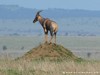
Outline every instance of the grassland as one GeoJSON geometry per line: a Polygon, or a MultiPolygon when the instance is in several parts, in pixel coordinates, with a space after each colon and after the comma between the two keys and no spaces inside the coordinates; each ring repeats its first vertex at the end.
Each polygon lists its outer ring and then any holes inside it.
{"type": "Polygon", "coordinates": [[[30,61],[32,62],[24,60],[14,61],[7,59],[3,60],[0,60],[0,75],[100,75],[100,73],[93,73],[95,72],[100,72],[100,62],[89,61],[81,62],[76,62],[70,61],[71,62],[62,61],[64,62],[54,61],[56,62],[52,61],[52,62],[47,60],[46,62],[46,60],[44,61],[40,60],[36,61],[30,61]],[[92,73],[84,74],[86,73],[82,74],[80,73],[78,74],[79,73],[74,74],[74,72],[92,72],[92,73]],[[73,73],[68,74],[65,72],[73,72],[73,73]]]}
{"type": "MultiPolygon", "coordinates": [[[[92,36],[85,36],[83,37],[79,36],[81,37],[77,36],[57,36],[57,43],[64,46],[66,48],[72,51],[75,55],[80,56],[87,59],[95,59],[100,60],[100,37],[94,36],[90,37],[92,36]],[[88,58],[87,54],[90,54],[90,57],[88,58]]],[[[32,36],[34,37],[30,36],[25,37],[27,36],[16,36],[18,37],[14,36],[10,37],[12,36],[3,36],[1,37],[0,38],[0,54],[7,54],[13,57],[17,57],[22,55],[31,49],[37,46],[42,43],[43,43],[44,39],[43,36],[32,36]],[[3,51],[3,46],[6,46],[7,48],[7,50],[3,51]]]]}
{"type": "MultiPolygon", "coordinates": [[[[96,61],[90,60],[78,62],[70,61],[64,61],[66,60],[60,61],[54,61],[44,60],[28,61],[24,59],[22,60],[14,60],[8,56],[3,57],[5,58],[0,59],[0,75],[100,75],[100,73],[97,72],[100,72],[100,61],[96,61]],[[89,73],[82,73],[83,72],[87,72],[89,73]],[[67,72],[72,72],[68,74],[67,72]],[[81,73],[77,73],[78,72],[82,72],[81,73]],[[88,72],[92,72],[93,73],[90,73],[88,72]],[[77,72],[75,73],[73,72],[77,72]]],[[[7,46],[7,50],[2,52],[5,52],[4,53],[11,51],[26,51],[26,52],[33,48],[34,47],[38,46],[42,41],[43,43],[43,36],[39,37],[35,36],[37,37],[0,37],[0,50],[2,51],[2,46],[5,45],[7,46]],[[24,49],[20,49],[22,48],[23,45],[24,47],[24,49]]],[[[87,50],[91,52],[91,50],[94,50],[99,51],[100,49],[99,47],[100,43],[100,37],[68,37],[58,36],[58,44],[60,44],[69,49],[73,51],[75,50],[73,49],[83,51],[85,50],[86,52],[87,50]]]]}
{"type": "MultiPolygon", "coordinates": [[[[38,44],[43,43],[44,39],[44,37],[42,36],[32,36],[34,37],[30,36],[29,37],[27,36],[23,37],[25,36],[11,36],[13,37],[9,36],[3,36],[1,37],[0,38],[0,50],[2,50],[2,46],[5,45],[8,47],[8,50],[20,50],[23,45],[25,48],[25,49],[29,49],[28,50],[34,47],[40,45],[38,44]]],[[[76,49],[74,48],[78,49],[80,48],[95,49],[93,48],[97,49],[100,49],[100,37],[96,36],[91,36],[93,37],[89,36],[83,36],[85,37],[79,36],[81,37],[77,36],[58,36],[57,39],[57,43],[63,45],[64,47],[74,49],[72,48],[76,49]]]]}

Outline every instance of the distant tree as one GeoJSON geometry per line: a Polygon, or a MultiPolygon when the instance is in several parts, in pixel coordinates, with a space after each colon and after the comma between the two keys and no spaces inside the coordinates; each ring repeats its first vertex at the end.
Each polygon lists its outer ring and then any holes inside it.
{"type": "Polygon", "coordinates": [[[68,36],[68,32],[67,33],[66,31],[65,36],[68,36]]]}
{"type": "Polygon", "coordinates": [[[21,50],[24,50],[24,46],[23,47],[22,45],[21,50]]]}
{"type": "Polygon", "coordinates": [[[3,48],[3,50],[7,50],[7,46],[4,45],[3,48]]]}
{"type": "Polygon", "coordinates": [[[89,51],[87,54],[88,58],[92,55],[91,54],[89,51]]]}

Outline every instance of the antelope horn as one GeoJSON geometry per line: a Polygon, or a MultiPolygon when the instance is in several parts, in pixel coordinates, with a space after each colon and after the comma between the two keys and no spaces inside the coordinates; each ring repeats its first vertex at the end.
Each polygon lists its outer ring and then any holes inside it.
{"type": "Polygon", "coordinates": [[[39,15],[39,13],[43,11],[44,10],[41,10],[36,13],[39,15]]]}

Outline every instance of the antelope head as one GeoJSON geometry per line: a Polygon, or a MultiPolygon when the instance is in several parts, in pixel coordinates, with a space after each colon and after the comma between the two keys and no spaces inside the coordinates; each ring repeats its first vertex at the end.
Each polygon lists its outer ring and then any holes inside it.
{"type": "Polygon", "coordinates": [[[40,15],[38,14],[43,11],[41,10],[39,11],[38,11],[33,21],[33,23],[37,22],[39,18],[40,15]]]}

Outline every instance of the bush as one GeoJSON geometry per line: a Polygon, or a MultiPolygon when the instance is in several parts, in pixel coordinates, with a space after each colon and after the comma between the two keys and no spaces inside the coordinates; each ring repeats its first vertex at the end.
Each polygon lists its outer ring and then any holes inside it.
{"type": "Polygon", "coordinates": [[[7,46],[4,45],[3,48],[3,50],[7,50],[7,46]]]}

